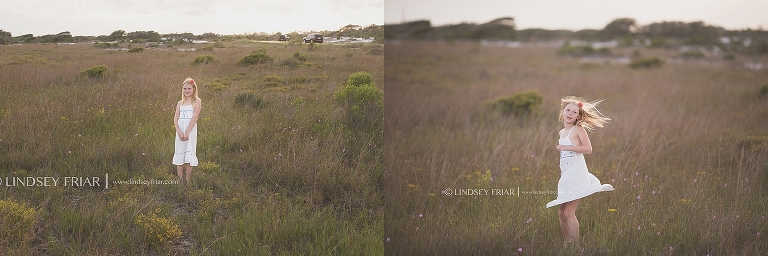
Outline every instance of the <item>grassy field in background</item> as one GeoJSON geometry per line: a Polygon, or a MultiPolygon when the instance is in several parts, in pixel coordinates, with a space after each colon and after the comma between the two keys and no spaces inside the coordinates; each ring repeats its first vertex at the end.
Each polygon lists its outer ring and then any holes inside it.
{"type": "Polygon", "coordinates": [[[399,41],[387,44],[385,72],[386,104],[384,122],[386,142],[385,158],[385,251],[387,255],[538,255],[542,254],[631,255],[753,255],[768,250],[768,199],[765,195],[768,184],[768,100],[760,96],[759,88],[768,81],[768,73],[744,68],[742,62],[766,61],[766,57],[738,56],[734,62],[714,57],[702,60],[675,60],[681,54],[673,49],[615,48],[612,54],[630,56],[637,50],[641,56],[671,58],[661,68],[631,69],[627,64],[605,63],[584,63],[578,58],[557,55],[557,49],[543,46],[487,47],[471,42],[437,42],[399,41]],[[545,209],[546,203],[557,197],[547,191],[556,191],[560,171],[556,149],[560,98],[570,95],[583,96],[591,100],[606,99],[599,108],[612,122],[590,134],[594,152],[585,158],[590,171],[604,183],[612,184],[616,190],[592,195],[582,200],[576,213],[580,223],[581,243],[576,248],[563,246],[556,208],[545,209]],[[483,103],[496,97],[534,89],[545,98],[537,113],[527,117],[504,117],[492,111],[483,103]],[[520,189],[517,195],[447,196],[442,193],[447,189],[520,189]]]}
{"type": "Polygon", "coordinates": [[[213,44],[150,48],[137,52],[109,50],[88,45],[20,45],[0,47],[0,175],[3,179],[0,196],[0,254],[107,255],[256,255],[383,255],[383,133],[350,129],[345,119],[346,109],[334,99],[334,93],[344,87],[350,75],[361,70],[372,75],[376,84],[383,84],[383,44],[322,45],[262,43],[246,40],[234,40],[213,44]],[[198,124],[198,156],[201,165],[193,170],[190,186],[168,185],[103,185],[106,174],[112,180],[176,180],[176,168],[172,165],[174,104],[180,99],[181,82],[191,76],[198,84],[203,107],[198,124]],[[70,186],[30,187],[10,186],[5,177],[68,177],[102,177],[102,187],[70,186]],[[248,66],[237,65],[237,60],[262,47],[274,62],[248,66]],[[89,78],[79,74],[81,70],[101,65],[108,68],[103,77],[89,78]],[[214,55],[214,63],[193,64],[199,55],[214,55]],[[194,47],[198,51],[180,51],[194,47]]]}

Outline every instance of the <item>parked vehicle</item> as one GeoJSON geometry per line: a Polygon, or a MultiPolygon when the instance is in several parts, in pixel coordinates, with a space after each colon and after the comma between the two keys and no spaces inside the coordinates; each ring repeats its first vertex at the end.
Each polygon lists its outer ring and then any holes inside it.
{"type": "Polygon", "coordinates": [[[305,37],[303,38],[303,42],[306,43],[312,42],[317,43],[323,43],[323,35],[318,33],[310,33],[305,37]]]}
{"type": "Polygon", "coordinates": [[[280,35],[278,39],[278,41],[289,41],[290,39],[290,37],[286,35],[280,35]]]}

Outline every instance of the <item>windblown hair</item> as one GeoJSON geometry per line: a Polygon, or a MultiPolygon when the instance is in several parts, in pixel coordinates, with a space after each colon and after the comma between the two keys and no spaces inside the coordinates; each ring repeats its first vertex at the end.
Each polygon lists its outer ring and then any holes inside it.
{"type": "Polygon", "coordinates": [[[604,100],[600,100],[591,102],[586,102],[582,97],[569,96],[561,99],[561,105],[559,117],[559,121],[562,122],[564,121],[562,113],[563,109],[569,104],[573,104],[579,107],[579,113],[580,117],[576,121],[575,125],[579,125],[590,131],[594,131],[595,127],[604,127],[603,125],[612,119],[605,117],[596,107],[604,100]],[[581,106],[578,104],[581,103],[581,106]]]}
{"type": "MultiPolygon", "coordinates": [[[[195,82],[192,78],[188,77],[189,78],[186,78],[182,84],[182,88],[185,84],[189,84],[192,85],[194,91],[193,94],[193,101],[192,103],[194,107],[194,103],[195,104],[197,99],[199,99],[198,93],[198,89],[195,82]]],[[[181,98],[181,103],[184,104],[186,99],[182,91],[181,98]]]]}

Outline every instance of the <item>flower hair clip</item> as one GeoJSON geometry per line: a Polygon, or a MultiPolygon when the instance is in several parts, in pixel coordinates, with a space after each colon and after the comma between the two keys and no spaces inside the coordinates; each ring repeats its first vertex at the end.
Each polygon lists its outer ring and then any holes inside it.
{"type": "Polygon", "coordinates": [[[194,84],[194,80],[192,79],[190,79],[189,82],[194,84]]]}
{"type": "Polygon", "coordinates": [[[583,102],[578,102],[578,105],[580,108],[583,107],[583,102]]]}

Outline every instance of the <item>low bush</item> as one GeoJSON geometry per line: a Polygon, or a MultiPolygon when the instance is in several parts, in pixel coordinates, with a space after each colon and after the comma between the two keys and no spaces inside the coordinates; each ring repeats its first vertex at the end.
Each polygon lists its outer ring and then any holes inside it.
{"type": "Polygon", "coordinates": [[[768,143],[768,136],[749,136],[739,140],[738,145],[740,148],[748,150],[751,149],[761,150],[766,143],[768,143]]]}
{"type": "Polygon", "coordinates": [[[216,62],[216,60],[215,56],[209,55],[201,55],[199,56],[198,56],[194,59],[193,64],[207,64],[216,62]]]}
{"type": "Polygon", "coordinates": [[[375,48],[373,49],[372,49],[366,54],[370,55],[374,55],[376,56],[384,54],[384,50],[381,48],[375,48]]]}
{"type": "Polygon", "coordinates": [[[637,58],[633,59],[629,65],[632,68],[649,68],[660,67],[664,64],[664,60],[661,59],[657,57],[639,57],[641,58],[637,58]]]}
{"type": "Polygon", "coordinates": [[[373,85],[373,79],[371,75],[366,72],[356,72],[349,76],[347,83],[348,86],[360,87],[366,85],[373,85]]]}
{"type": "Polygon", "coordinates": [[[117,48],[120,46],[116,43],[107,43],[103,42],[105,43],[94,43],[94,47],[99,48],[117,48]]]}
{"type": "Polygon", "coordinates": [[[283,85],[283,78],[279,76],[273,75],[268,75],[263,78],[262,85],[264,85],[266,87],[275,87],[283,85]]]}
{"type": "Polygon", "coordinates": [[[36,213],[35,209],[28,207],[24,204],[20,204],[10,200],[0,200],[0,223],[4,223],[0,227],[0,248],[15,248],[23,248],[29,238],[34,236],[29,236],[29,232],[31,232],[36,219],[36,213]]]}
{"type": "Polygon", "coordinates": [[[383,116],[383,102],[384,92],[374,85],[372,76],[366,72],[356,72],[349,76],[346,87],[336,92],[334,96],[336,100],[345,106],[347,114],[347,121],[350,127],[356,130],[363,130],[375,128],[380,126],[383,116]]]}
{"type": "Polygon", "coordinates": [[[130,53],[139,53],[144,51],[144,48],[138,47],[134,47],[136,48],[132,48],[127,51],[130,53]]]}
{"type": "Polygon", "coordinates": [[[136,218],[135,223],[143,229],[147,242],[152,246],[158,246],[177,239],[181,236],[182,232],[176,223],[172,220],[164,217],[158,216],[159,210],[146,214],[139,214],[136,218]]]}
{"type": "Polygon", "coordinates": [[[560,55],[581,56],[594,55],[611,55],[610,49],[606,48],[600,48],[596,49],[589,45],[583,45],[575,46],[565,45],[559,49],[557,53],[560,55]]]}
{"type": "Polygon", "coordinates": [[[761,98],[766,98],[764,97],[768,96],[768,81],[761,86],[759,90],[759,94],[761,98]]]}
{"type": "Polygon", "coordinates": [[[251,107],[256,109],[260,109],[264,107],[266,104],[262,97],[256,95],[250,92],[241,92],[236,95],[234,101],[235,105],[240,106],[246,106],[251,107]]]}
{"type": "Polygon", "coordinates": [[[237,64],[245,66],[255,65],[267,63],[271,63],[274,61],[273,60],[270,56],[266,55],[266,49],[261,48],[242,58],[237,61],[237,64]]]}
{"type": "Polygon", "coordinates": [[[85,76],[89,78],[99,78],[103,77],[107,70],[107,67],[103,65],[98,65],[100,66],[95,66],[90,68],[81,70],[80,73],[81,76],[85,76]]]}
{"type": "Polygon", "coordinates": [[[650,46],[648,47],[654,48],[663,47],[667,45],[666,39],[658,37],[654,38],[652,38],[650,42],[650,46]]]}
{"type": "Polygon", "coordinates": [[[205,83],[204,82],[203,86],[210,90],[216,91],[220,91],[225,89],[229,87],[228,86],[218,81],[213,81],[205,83]]]}
{"type": "Polygon", "coordinates": [[[694,59],[705,58],[706,56],[703,52],[697,49],[693,50],[690,50],[686,51],[681,54],[681,57],[689,59],[694,59]]]}
{"type": "Polygon", "coordinates": [[[213,79],[212,81],[203,83],[203,86],[211,90],[216,91],[220,91],[226,89],[233,83],[237,81],[239,81],[245,78],[245,74],[243,73],[239,73],[241,74],[230,75],[213,79]]]}
{"type": "Polygon", "coordinates": [[[215,163],[215,162],[208,161],[206,162],[200,163],[198,169],[204,173],[210,173],[217,172],[221,170],[221,166],[220,165],[215,163]]]}
{"type": "Polygon", "coordinates": [[[493,100],[486,102],[486,105],[490,107],[492,111],[498,111],[505,116],[509,116],[513,114],[517,116],[525,116],[530,115],[536,112],[543,101],[543,97],[538,91],[527,91],[523,92],[517,93],[511,95],[499,97],[493,100]]]}
{"type": "Polygon", "coordinates": [[[280,66],[295,68],[301,65],[301,63],[295,59],[285,59],[278,64],[280,66]]]}
{"type": "Polygon", "coordinates": [[[304,62],[308,60],[308,56],[303,54],[298,53],[300,52],[295,52],[293,55],[294,58],[299,61],[304,62]]]}

